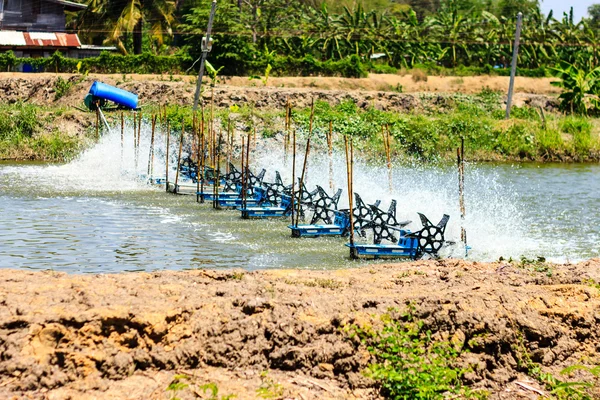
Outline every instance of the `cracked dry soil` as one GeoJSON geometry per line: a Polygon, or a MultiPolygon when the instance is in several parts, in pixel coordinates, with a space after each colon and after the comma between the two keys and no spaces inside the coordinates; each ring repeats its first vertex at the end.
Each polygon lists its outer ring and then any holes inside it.
{"type": "MultiPolygon", "coordinates": [[[[557,374],[564,367],[575,364],[600,365],[600,289],[591,282],[600,282],[600,258],[573,265],[551,265],[552,276],[504,262],[481,263],[452,260],[410,262],[331,271],[282,270],[249,272],[205,270],[86,275],[69,275],[50,271],[0,270],[0,399],[169,399],[170,394],[165,390],[176,374],[185,374],[199,384],[213,382],[219,387],[219,395],[235,394],[237,400],[258,398],[259,389],[267,384],[276,389],[276,398],[311,399],[371,399],[380,397],[372,382],[360,372],[373,360],[367,350],[340,329],[349,324],[379,324],[380,316],[391,308],[403,309],[409,304],[414,305],[414,312],[437,337],[448,339],[464,350],[458,362],[472,369],[465,377],[470,386],[489,390],[493,399],[536,398],[536,393],[515,385],[515,381],[526,379],[524,370],[518,365],[519,354],[524,348],[545,371],[557,374]]],[[[178,392],[179,398],[199,398],[191,390],[178,392]]],[[[595,395],[600,396],[596,381],[595,395]]]]}

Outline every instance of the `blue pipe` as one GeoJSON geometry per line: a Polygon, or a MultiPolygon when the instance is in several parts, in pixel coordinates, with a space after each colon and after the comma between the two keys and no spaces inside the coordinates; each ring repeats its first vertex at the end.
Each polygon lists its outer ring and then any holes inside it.
{"type": "Polygon", "coordinates": [[[97,81],[95,81],[90,88],[89,93],[97,97],[115,102],[117,104],[133,109],[137,108],[138,99],[138,95],[132,93],[122,89],[97,81]]]}

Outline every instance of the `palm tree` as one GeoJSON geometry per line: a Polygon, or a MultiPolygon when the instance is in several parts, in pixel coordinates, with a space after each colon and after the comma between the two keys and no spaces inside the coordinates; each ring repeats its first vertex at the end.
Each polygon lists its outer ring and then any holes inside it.
{"type": "Polygon", "coordinates": [[[158,44],[162,45],[165,35],[172,36],[171,26],[174,20],[175,4],[174,0],[89,0],[88,7],[80,16],[76,25],[78,29],[89,32],[106,29],[108,30],[108,36],[104,42],[115,44],[122,53],[126,54],[127,50],[123,42],[124,38],[127,34],[133,34],[133,54],[142,54],[142,40],[144,24],[149,24],[152,37],[158,44]]]}

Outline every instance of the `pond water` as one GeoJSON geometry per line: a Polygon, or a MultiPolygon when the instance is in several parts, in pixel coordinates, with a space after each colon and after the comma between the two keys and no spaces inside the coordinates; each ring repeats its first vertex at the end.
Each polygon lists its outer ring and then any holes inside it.
{"type": "MultiPolygon", "coordinates": [[[[348,259],[348,251],[342,238],[292,239],[285,220],[242,220],[238,211],[216,211],[208,204],[197,204],[194,196],[175,196],[164,192],[164,188],[146,185],[137,178],[139,172],[146,172],[149,157],[141,153],[136,167],[132,147],[126,145],[121,159],[119,132],[111,132],[96,146],[71,163],[63,165],[49,165],[26,163],[0,163],[0,267],[42,269],[87,273],[208,267],[213,268],[239,267],[249,269],[282,268],[334,268],[365,265],[348,259]]],[[[543,256],[553,261],[566,262],[600,256],[600,164],[518,164],[468,164],[466,170],[466,216],[464,223],[471,249],[467,258],[477,260],[543,256]]],[[[424,212],[435,224],[445,212],[451,216],[446,238],[453,240],[459,239],[461,222],[458,209],[457,179],[455,166],[437,167],[419,165],[395,167],[393,173],[393,191],[389,193],[387,170],[381,166],[364,165],[359,160],[356,164],[354,189],[368,202],[382,199],[382,208],[386,210],[392,198],[398,201],[398,218],[416,221],[409,228],[420,229],[417,212],[424,212]]],[[[250,159],[254,170],[267,169],[266,181],[272,181],[276,169],[287,183],[291,181],[291,163],[272,148],[257,149],[250,159]]],[[[319,184],[328,189],[328,159],[316,152],[311,157],[307,174],[307,187],[319,184]]],[[[345,166],[342,156],[336,155],[334,161],[334,181],[336,186],[345,189],[345,166]]],[[[163,153],[157,151],[153,167],[155,171],[165,171],[163,153]]],[[[454,247],[446,250],[444,256],[464,257],[464,249],[454,247]]],[[[148,149],[149,139],[144,136],[141,148],[148,149]]],[[[347,202],[345,190],[339,206],[347,202]]],[[[298,156],[297,169],[301,168],[302,156],[298,156]]],[[[157,140],[158,149],[165,145],[157,140]]]]}

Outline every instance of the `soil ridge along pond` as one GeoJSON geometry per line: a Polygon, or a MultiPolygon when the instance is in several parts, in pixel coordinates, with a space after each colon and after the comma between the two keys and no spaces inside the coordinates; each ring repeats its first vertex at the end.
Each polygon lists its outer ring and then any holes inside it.
{"type": "Polygon", "coordinates": [[[447,342],[459,353],[452,363],[463,371],[461,380],[472,390],[488,394],[491,399],[535,398],[553,388],[531,378],[553,376],[561,380],[585,381],[595,386],[587,391],[594,399],[600,396],[597,379],[581,370],[572,377],[559,374],[565,367],[598,365],[600,349],[600,258],[576,264],[550,264],[540,260],[482,263],[455,260],[423,261],[330,271],[273,270],[248,272],[241,270],[218,271],[200,270],[141,273],[71,275],[50,271],[0,270],[0,398],[66,398],[125,399],[204,398],[197,395],[217,390],[219,396],[236,395],[235,399],[272,398],[323,399],[380,398],[377,383],[364,373],[369,364],[377,362],[378,353],[369,352],[358,331],[380,332],[389,321],[409,319],[420,323],[434,339],[447,342]]]}

